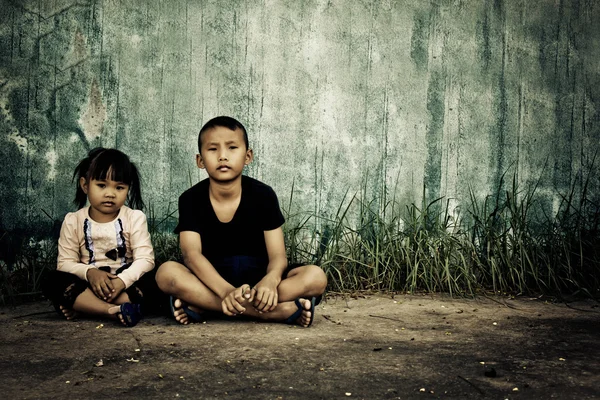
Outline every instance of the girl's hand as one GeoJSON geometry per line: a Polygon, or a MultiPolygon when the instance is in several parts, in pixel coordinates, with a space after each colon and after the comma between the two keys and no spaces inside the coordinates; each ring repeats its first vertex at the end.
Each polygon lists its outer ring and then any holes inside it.
{"type": "Polygon", "coordinates": [[[111,298],[111,296],[114,292],[114,287],[111,280],[118,277],[114,274],[102,271],[96,268],[90,268],[87,272],[88,281],[92,290],[97,297],[105,301],[111,298]]]}
{"type": "Polygon", "coordinates": [[[115,277],[111,277],[111,282],[113,285],[113,292],[111,296],[107,301],[110,303],[114,302],[125,289],[125,284],[122,280],[122,279],[117,276],[113,276],[115,277]]]}
{"type": "Polygon", "coordinates": [[[222,300],[222,307],[223,313],[229,316],[234,316],[245,313],[246,308],[242,304],[249,301],[250,295],[250,286],[247,284],[245,284],[240,287],[233,290],[222,300]]]}

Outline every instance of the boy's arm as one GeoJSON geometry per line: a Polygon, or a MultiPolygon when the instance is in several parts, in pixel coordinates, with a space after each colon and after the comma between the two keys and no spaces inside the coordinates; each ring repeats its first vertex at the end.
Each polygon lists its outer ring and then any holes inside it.
{"type": "Polygon", "coordinates": [[[267,312],[274,310],[278,303],[278,286],[281,281],[282,275],[287,267],[287,259],[283,231],[281,227],[268,231],[264,231],[264,235],[269,261],[266,275],[260,282],[255,285],[253,292],[253,304],[258,311],[267,312]]]}
{"type": "Polygon", "coordinates": [[[264,235],[269,261],[267,271],[267,275],[278,279],[277,285],[280,281],[283,273],[287,267],[287,258],[285,246],[283,230],[281,227],[268,231],[264,231],[264,235]]]}
{"type": "Polygon", "coordinates": [[[224,279],[220,275],[208,260],[202,253],[201,237],[199,233],[192,231],[183,231],[179,233],[180,245],[185,265],[199,280],[218,296],[223,299],[235,288],[224,279]]]}

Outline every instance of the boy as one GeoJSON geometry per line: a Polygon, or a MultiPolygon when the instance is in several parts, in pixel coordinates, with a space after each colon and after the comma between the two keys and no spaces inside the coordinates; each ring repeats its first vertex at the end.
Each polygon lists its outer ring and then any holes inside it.
{"type": "Polygon", "coordinates": [[[184,265],[176,262],[167,262],[158,269],[156,279],[160,289],[172,297],[171,306],[175,319],[182,324],[201,320],[204,311],[217,311],[229,316],[245,315],[259,319],[295,323],[304,327],[310,326],[314,317],[315,298],[324,292],[328,280],[320,267],[311,265],[288,269],[282,226],[284,220],[275,193],[269,186],[242,174],[243,168],[253,160],[253,152],[249,148],[246,130],[240,122],[232,118],[223,116],[211,119],[200,130],[198,141],[199,153],[196,157],[197,166],[207,171],[208,177],[182,194],[179,199],[179,223],[175,230],[179,235],[184,265]]]}

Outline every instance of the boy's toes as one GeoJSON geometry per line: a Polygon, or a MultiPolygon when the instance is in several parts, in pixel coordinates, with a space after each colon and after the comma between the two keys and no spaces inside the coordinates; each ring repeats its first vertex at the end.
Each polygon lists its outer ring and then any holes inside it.
{"type": "Polygon", "coordinates": [[[298,325],[305,327],[308,327],[310,323],[312,314],[311,313],[311,301],[306,299],[301,299],[300,301],[301,303],[303,308],[304,308],[300,316],[297,321],[298,325]]]}
{"type": "Polygon", "coordinates": [[[188,317],[186,313],[181,309],[182,310],[176,311],[174,313],[176,321],[182,324],[187,325],[189,321],[188,322],[188,317]]]}
{"type": "Polygon", "coordinates": [[[305,313],[304,312],[301,318],[302,320],[301,325],[304,327],[308,327],[310,323],[311,319],[311,312],[309,311],[305,313]]]}
{"type": "Polygon", "coordinates": [[[188,324],[188,317],[183,308],[184,304],[183,303],[180,299],[175,299],[173,303],[173,314],[177,322],[178,322],[184,325],[188,324]]]}

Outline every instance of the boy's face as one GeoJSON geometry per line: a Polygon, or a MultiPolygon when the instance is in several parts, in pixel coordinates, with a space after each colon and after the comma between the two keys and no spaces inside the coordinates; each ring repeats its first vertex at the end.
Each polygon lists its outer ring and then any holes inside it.
{"type": "Polygon", "coordinates": [[[252,150],[246,148],[243,133],[239,128],[233,131],[225,127],[218,126],[203,133],[201,140],[202,140],[201,152],[197,157],[197,163],[198,167],[206,170],[210,178],[217,181],[225,182],[234,180],[239,177],[242,173],[244,166],[249,164],[253,158],[252,150]]]}

